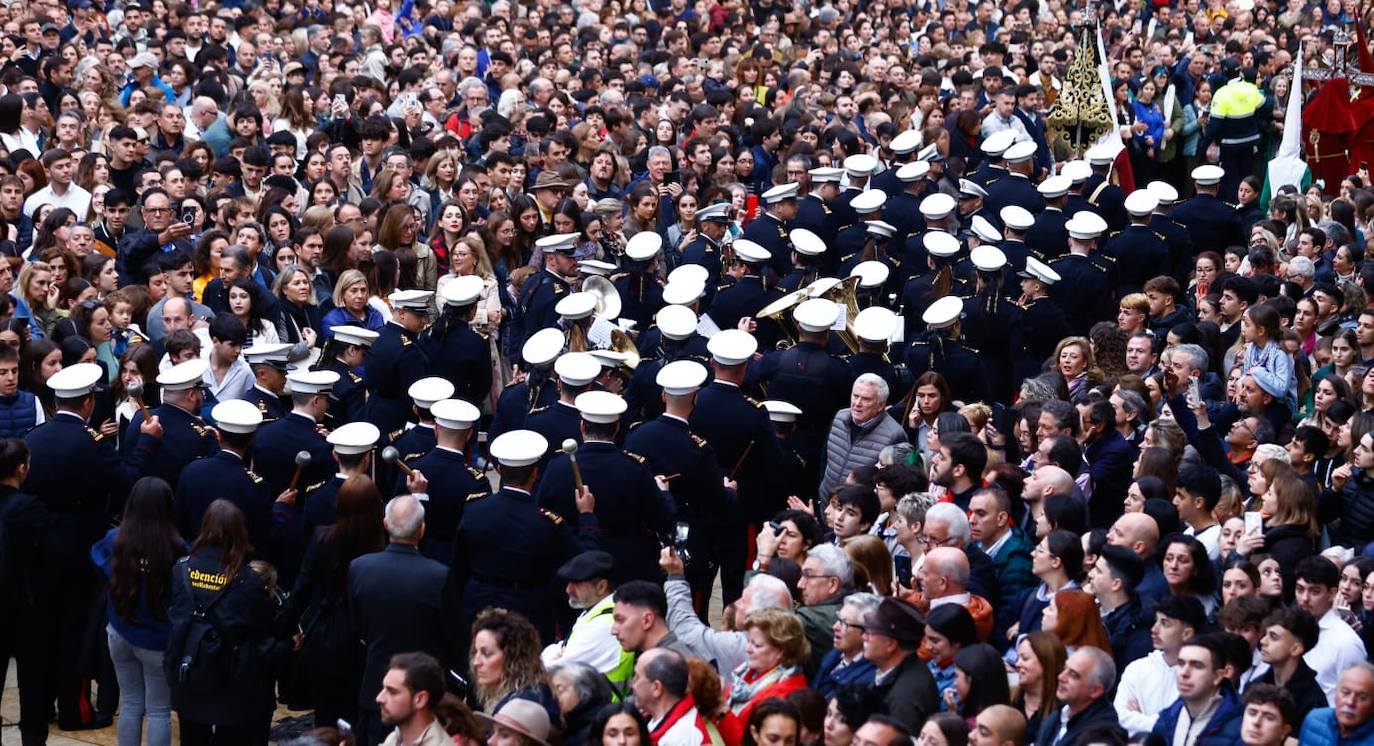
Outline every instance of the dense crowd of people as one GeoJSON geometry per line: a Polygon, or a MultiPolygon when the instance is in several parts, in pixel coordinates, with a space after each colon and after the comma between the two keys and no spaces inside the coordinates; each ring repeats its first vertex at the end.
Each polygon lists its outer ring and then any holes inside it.
{"type": "Polygon", "coordinates": [[[530,746],[987,746],[1374,744],[1374,260],[1366,259],[1374,199],[1367,166],[1321,164],[1312,186],[1265,181],[1292,115],[1295,59],[1320,70],[1366,57],[1354,0],[808,2],[663,0],[320,2],[316,0],[24,0],[0,4],[0,677],[15,662],[23,746],[46,744],[49,731],[114,728],[119,746],[283,743],[530,746]]]}

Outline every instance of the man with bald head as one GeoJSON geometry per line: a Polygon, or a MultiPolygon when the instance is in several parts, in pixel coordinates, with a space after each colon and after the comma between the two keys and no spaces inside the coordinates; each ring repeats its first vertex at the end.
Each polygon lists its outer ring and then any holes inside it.
{"type": "Polygon", "coordinates": [[[927,611],[946,604],[958,604],[964,606],[974,619],[979,639],[986,640],[991,633],[993,624],[993,608],[987,599],[968,591],[970,568],[967,555],[959,548],[940,546],[927,551],[925,561],[917,572],[916,583],[923,597],[927,611]]]}
{"type": "Polygon", "coordinates": [[[1108,533],[1108,543],[1130,549],[1146,563],[1146,573],[1136,589],[1143,610],[1149,614],[1155,601],[1169,594],[1167,583],[1158,564],[1151,561],[1156,551],[1160,538],[1159,527],[1154,518],[1144,513],[1125,513],[1114,522],[1108,533]]]}
{"type": "Polygon", "coordinates": [[[998,704],[987,708],[978,713],[974,726],[970,731],[968,737],[968,746],[1020,746],[1025,743],[1027,720],[1021,712],[1011,706],[998,704]]]}
{"type": "Polygon", "coordinates": [[[1025,481],[1022,492],[1022,498],[1028,506],[1023,515],[1021,528],[1027,537],[1036,537],[1036,519],[1043,507],[1044,500],[1051,495],[1073,495],[1075,484],[1072,475],[1059,466],[1047,464],[1035,468],[1025,481]]]}

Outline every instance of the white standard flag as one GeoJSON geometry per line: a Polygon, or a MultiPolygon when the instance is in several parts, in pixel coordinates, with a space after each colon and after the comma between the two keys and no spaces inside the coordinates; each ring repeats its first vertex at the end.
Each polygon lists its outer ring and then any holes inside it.
{"type": "Polygon", "coordinates": [[[1294,59],[1292,76],[1284,120],[1284,133],[1278,152],[1268,165],[1267,178],[1269,195],[1276,193],[1281,186],[1290,185],[1301,189],[1308,167],[1302,155],[1302,75],[1303,55],[1301,45],[1294,59]]]}

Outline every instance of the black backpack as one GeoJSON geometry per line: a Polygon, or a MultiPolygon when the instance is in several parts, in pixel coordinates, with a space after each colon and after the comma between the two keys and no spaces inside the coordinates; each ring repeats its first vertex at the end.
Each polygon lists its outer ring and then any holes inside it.
{"type": "MultiPolygon", "coordinates": [[[[212,694],[223,690],[232,680],[236,666],[236,645],[231,642],[210,612],[227,594],[233,582],[232,578],[207,605],[198,604],[189,618],[174,624],[164,659],[164,672],[172,689],[182,695],[212,694]]],[[[190,569],[188,561],[184,559],[177,565],[176,578],[194,599],[194,590],[190,581],[190,569]]]]}

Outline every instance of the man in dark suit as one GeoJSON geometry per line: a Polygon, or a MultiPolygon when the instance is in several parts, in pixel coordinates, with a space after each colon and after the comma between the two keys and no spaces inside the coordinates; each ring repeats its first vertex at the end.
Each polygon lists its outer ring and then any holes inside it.
{"type": "Polygon", "coordinates": [[[1090,525],[1095,528],[1108,528],[1121,513],[1124,499],[1132,477],[1133,464],[1138,454],[1138,450],[1117,431],[1115,424],[1115,409],[1109,401],[1099,401],[1092,404],[1084,421],[1086,425],[1086,438],[1084,453],[1092,478],[1093,491],[1089,504],[1090,525]]]}
{"type": "MultiPolygon", "coordinates": [[[[417,548],[424,531],[424,507],[417,495],[409,494],[393,499],[386,507],[385,525],[390,541],[385,550],[356,558],[348,570],[349,605],[354,633],[367,646],[362,688],[359,692],[360,721],[358,730],[368,744],[379,744],[386,735],[375,699],[393,654],[422,651],[453,667],[461,666],[463,655],[459,625],[454,623],[458,606],[447,566],[422,556],[417,548]]],[[[421,492],[429,485],[420,477],[407,486],[421,492]]]]}
{"type": "Polygon", "coordinates": [[[1195,196],[1173,207],[1170,213],[1173,220],[1186,228],[1196,251],[1221,251],[1230,246],[1246,244],[1240,217],[1234,206],[1221,200],[1218,196],[1218,188],[1226,173],[1220,167],[1209,165],[1196,167],[1191,174],[1196,186],[1195,196]]]}
{"type": "Polygon", "coordinates": [[[878,607],[867,614],[863,621],[863,656],[876,667],[877,681],[872,689],[885,701],[888,716],[900,723],[909,732],[918,732],[927,718],[939,710],[937,689],[929,669],[916,652],[924,636],[925,624],[920,612],[910,604],[890,597],[882,600],[878,607]]]}

